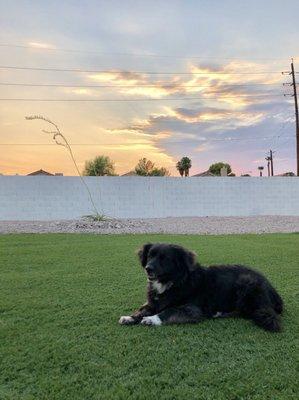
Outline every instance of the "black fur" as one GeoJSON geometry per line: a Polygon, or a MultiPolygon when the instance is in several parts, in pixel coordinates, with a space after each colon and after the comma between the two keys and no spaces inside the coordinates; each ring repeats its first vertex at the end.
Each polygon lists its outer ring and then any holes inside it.
{"type": "Polygon", "coordinates": [[[197,323],[204,319],[220,315],[225,316],[237,315],[244,318],[250,319],[257,325],[266,330],[275,332],[281,330],[280,318],[283,308],[282,299],[266,278],[260,273],[248,267],[240,265],[222,265],[206,267],[202,266],[196,262],[194,253],[187,250],[180,246],[169,244],[152,244],[148,243],[141,248],[138,253],[142,265],[145,269],[148,276],[147,303],[132,315],[119,321],[123,324],[129,324],[148,323],[145,317],[157,315],[162,323],[197,323]]]}

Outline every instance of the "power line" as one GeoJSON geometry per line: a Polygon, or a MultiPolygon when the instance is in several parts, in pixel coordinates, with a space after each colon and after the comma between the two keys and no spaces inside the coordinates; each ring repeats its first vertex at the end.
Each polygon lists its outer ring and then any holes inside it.
{"type": "MultiPolygon", "coordinates": [[[[0,146],[57,146],[57,144],[55,143],[0,143],[0,146]]],[[[72,146],[104,146],[102,147],[111,146],[115,146],[115,144],[110,144],[90,143],[73,143],[69,145],[72,146]]],[[[146,143],[134,143],[135,146],[135,144],[139,145],[144,144],[146,143]]],[[[127,146],[125,145],[119,144],[116,146],[127,146]]]]}
{"type": "MultiPolygon", "coordinates": [[[[277,136],[273,136],[274,141],[273,139],[272,146],[270,147],[276,147],[277,144],[279,139],[284,136],[287,131],[284,129],[286,128],[288,124],[293,123],[293,121],[291,120],[287,120],[285,121],[284,121],[279,129],[276,133],[279,135],[277,136]]],[[[291,118],[292,116],[293,115],[289,115],[288,118],[291,118]]]]}
{"type": "Polygon", "coordinates": [[[277,74],[281,74],[281,71],[247,72],[230,72],[218,71],[196,72],[167,72],[159,71],[161,72],[153,71],[134,71],[112,70],[85,69],[59,68],[28,67],[12,66],[5,66],[1,65],[0,69],[27,70],[38,71],[67,72],[92,73],[104,74],[119,73],[129,74],[160,75],[258,75],[277,74]]]}
{"type": "Polygon", "coordinates": [[[241,141],[246,140],[244,141],[251,140],[262,140],[266,139],[273,138],[273,136],[267,136],[263,137],[258,137],[240,138],[225,138],[217,139],[219,138],[211,139],[206,139],[205,141],[237,141],[241,141]]]}
{"type": "MultiPolygon", "coordinates": [[[[238,138],[219,138],[203,139],[198,141],[198,142],[215,141],[226,142],[233,141],[237,141],[258,140],[262,140],[266,139],[273,138],[273,136],[268,136],[264,137],[260,137],[238,138]]],[[[0,143],[0,146],[58,146],[54,143],[0,143]]],[[[115,144],[90,143],[73,143],[69,145],[72,146],[104,146],[102,147],[111,146],[115,146],[115,144]]],[[[118,146],[127,146],[127,144],[118,144],[118,146]]],[[[133,143],[136,144],[143,145],[146,143],[133,143]]],[[[292,136],[288,136],[289,139],[292,136]]]]}
{"type": "Polygon", "coordinates": [[[212,97],[207,94],[207,97],[191,97],[169,98],[152,98],[126,99],[122,98],[110,99],[55,99],[33,98],[0,98],[0,101],[12,101],[35,102],[133,102],[170,101],[198,100],[217,100],[230,99],[245,98],[243,99],[250,98],[254,98],[259,99],[257,98],[272,97],[281,97],[281,95],[268,94],[256,95],[249,95],[237,94],[234,96],[222,96],[212,97]]]}
{"type": "Polygon", "coordinates": [[[97,54],[107,56],[124,56],[141,57],[164,58],[187,59],[210,59],[237,60],[242,59],[249,60],[266,60],[285,61],[285,59],[272,57],[271,58],[257,57],[230,57],[208,56],[198,56],[190,55],[192,56],[172,55],[163,55],[151,53],[127,53],[109,52],[105,52],[97,50],[89,50],[71,49],[52,47],[43,47],[36,45],[25,45],[13,44],[1,43],[0,47],[22,48],[25,49],[38,50],[54,52],[84,53],[89,54],[97,54]]]}
{"type": "MultiPolygon", "coordinates": [[[[171,89],[172,88],[208,88],[212,87],[208,85],[189,85],[177,84],[169,82],[164,83],[159,82],[158,84],[152,84],[118,85],[92,85],[66,84],[62,83],[54,84],[46,84],[24,83],[20,83],[0,82],[0,86],[13,86],[36,87],[68,87],[73,88],[71,87],[88,88],[137,88],[142,87],[167,88],[171,89]]],[[[247,84],[223,84],[220,88],[233,87],[243,87],[266,86],[281,86],[281,84],[263,83],[249,83],[247,84]]]]}
{"type": "Polygon", "coordinates": [[[284,138],[288,139],[284,141],[281,143],[281,146],[284,146],[292,139],[296,140],[297,139],[293,136],[285,136],[284,138]]]}

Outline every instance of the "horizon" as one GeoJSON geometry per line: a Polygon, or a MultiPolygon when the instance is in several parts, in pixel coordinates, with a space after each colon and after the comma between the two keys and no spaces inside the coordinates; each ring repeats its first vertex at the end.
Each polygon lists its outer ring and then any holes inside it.
{"type": "Polygon", "coordinates": [[[54,1],[49,4],[33,1],[28,2],[21,0],[1,4],[1,99],[0,123],[1,129],[0,152],[0,173],[5,175],[26,174],[41,169],[54,173],[61,172],[65,175],[75,175],[75,169],[66,149],[54,144],[51,136],[40,131],[49,128],[45,122],[24,120],[27,115],[43,115],[56,123],[71,144],[79,169],[83,170],[85,162],[99,155],[108,155],[115,163],[116,172],[121,175],[133,169],[140,158],[148,158],[158,166],[167,168],[173,176],[179,176],[174,166],[184,155],[192,159],[191,175],[206,171],[212,163],[223,161],[230,164],[234,173],[259,176],[258,166],[263,165],[265,176],[267,168],[265,158],[270,149],[274,150],[274,175],[296,170],[295,119],[293,98],[283,93],[292,94],[291,87],[282,85],[291,78],[281,73],[290,70],[291,57],[299,70],[297,17],[299,13],[299,4],[294,0],[288,1],[288,11],[280,1],[268,1],[253,1],[248,4],[238,4],[230,0],[220,7],[217,1],[175,1],[170,5],[162,1],[154,2],[89,1],[87,5],[77,1],[62,3],[54,1]]]}

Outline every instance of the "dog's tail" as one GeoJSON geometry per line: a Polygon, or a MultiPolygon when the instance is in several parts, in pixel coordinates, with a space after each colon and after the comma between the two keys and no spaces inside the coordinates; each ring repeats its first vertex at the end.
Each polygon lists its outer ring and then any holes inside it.
{"type": "Polygon", "coordinates": [[[281,324],[279,315],[271,308],[267,308],[262,308],[257,310],[253,313],[252,318],[253,322],[257,325],[268,331],[274,332],[278,332],[281,331],[281,324]]]}

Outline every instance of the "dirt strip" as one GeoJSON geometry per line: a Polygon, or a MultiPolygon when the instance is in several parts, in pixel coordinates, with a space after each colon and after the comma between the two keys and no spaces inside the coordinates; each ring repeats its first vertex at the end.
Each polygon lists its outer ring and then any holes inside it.
{"type": "Polygon", "coordinates": [[[193,217],[142,219],[107,219],[103,221],[93,221],[86,219],[74,220],[40,221],[0,221],[0,234],[15,233],[83,233],[106,234],[116,234],[129,233],[133,234],[146,233],[192,234],[237,234],[252,233],[299,232],[299,216],[256,216],[254,217],[193,217]]]}

